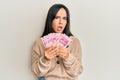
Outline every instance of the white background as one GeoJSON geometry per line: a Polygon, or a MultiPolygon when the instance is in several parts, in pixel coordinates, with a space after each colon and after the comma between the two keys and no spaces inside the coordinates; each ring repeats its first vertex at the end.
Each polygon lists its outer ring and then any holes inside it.
{"type": "Polygon", "coordinates": [[[31,50],[34,42],[36,38],[40,37],[43,31],[44,26],[47,13],[48,10],[50,6],[51,6],[55,3],[62,3],[66,5],[69,9],[71,14],[71,29],[74,35],[78,37],[80,40],[82,48],[83,56],[83,60],[84,72],[79,76],[79,80],[120,80],[120,76],[119,78],[120,72],[120,40],[120,8],[120,1],[118,0],[0,0],[0,80],[37,80],[37,79],[33,74],[31,71],[31,50]]]}

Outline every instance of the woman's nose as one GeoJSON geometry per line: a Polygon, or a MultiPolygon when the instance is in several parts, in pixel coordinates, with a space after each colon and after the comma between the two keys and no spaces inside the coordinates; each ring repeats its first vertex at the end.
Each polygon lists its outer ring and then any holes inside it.
{"type": "Polygon", "coordinates": [[[63,23],[63,19],[60,19],[59,22],[59,24],[62,24],[63,23]]]}

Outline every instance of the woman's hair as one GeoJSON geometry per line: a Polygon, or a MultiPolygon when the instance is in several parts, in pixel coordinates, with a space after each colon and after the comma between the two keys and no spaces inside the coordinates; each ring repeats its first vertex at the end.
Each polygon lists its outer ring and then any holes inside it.
{"type": "Polygon", "coordinates": [[[52,22],[60,8],[64,8],[67,14],[67,23],[64,30],[63,29],[63,33],[67,35],[68,36],[73,36],[70,30],[70,14],[68,9],[65,5],[61,4],[54,4],[49,10],[47,16],[45,25],[44,32],[43,31],[42,37],[50,33],[53,33],[54,31],[52,26],[52,22]]]}

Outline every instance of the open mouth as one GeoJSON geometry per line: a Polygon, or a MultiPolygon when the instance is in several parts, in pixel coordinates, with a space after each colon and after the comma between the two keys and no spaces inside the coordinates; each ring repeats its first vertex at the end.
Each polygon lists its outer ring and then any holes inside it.
{"type": "Polygon", "coordinates": [[[62,26],[58,26],[57,30],[60,31],[62,30],[62,26]]]}

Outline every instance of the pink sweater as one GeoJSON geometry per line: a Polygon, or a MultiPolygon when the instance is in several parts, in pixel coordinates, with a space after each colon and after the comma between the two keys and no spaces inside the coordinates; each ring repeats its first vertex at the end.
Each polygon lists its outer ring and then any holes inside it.
{"type": "Polygon", "coordinates": [[[72,41],[68,48],[69,53],[69,57],[65,60],[60,59],[62,58],[58,58],[57,57],[48,62],[44,57],[44,51],[45,49],[42,42],[40,38],[38,38],[35,42],[33,46],[32,53],[32,70],[34,74],[38,77],[43,76],[47,79],[45,80],[78,80],[78,75],[83,71],[82,62],[82,56],[80,44],[79,40],[75,37],[71,36],[70,39],[71,37],[72,41]],[[60,63],[58,64],[57,65],[56,60],[57,60],[59,59],[60,63]]]}

